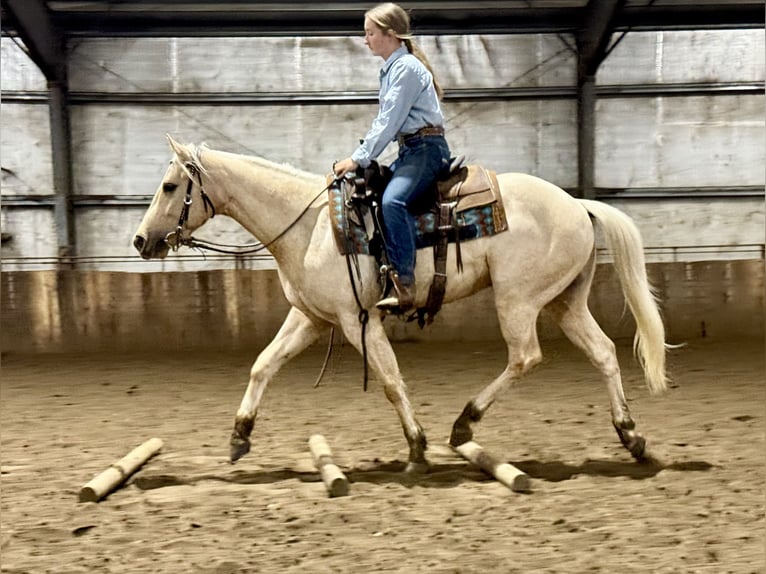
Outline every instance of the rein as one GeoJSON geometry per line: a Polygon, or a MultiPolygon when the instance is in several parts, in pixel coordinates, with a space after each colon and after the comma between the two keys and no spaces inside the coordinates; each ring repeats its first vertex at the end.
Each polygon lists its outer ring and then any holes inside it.
{"type": "MultiPolygon", "coordinates": [[[[306,206],[286,228],[266,243],[258,242],[252,245],[234,246],[206,241],[197,239],[192,236],[183,238],[183,230],[188,218],[193,201],[192,192],[195,176],[199,187],[206,213],[209,207],[212,213],[211,220],[216,214],[215,208],[204,188],[202,181],[201,169],[192,162],[188,162],[183,165],[190,175],[183,206],[176,229],[168,233],[165,238],[165,242],[176,252],[180,246],[202,249],[232,255],[241,255],[257,253],[266,249],[285,235],[297,224],[319,198],[333,186],[340,182],[340,178],[334,178],[327,186],[317,193],[306,206]]],[[[363,386],[364,392],[368,390],[369,368],[368,354],[366,342],[366,330],[369,319],[369,313],[361,302],[352,270],[352,257],[347,253],[346,259],[349,275],[355,300],[359,309],[358,319],[361,325],[361,340],[364,371],[363,386]]],[[[327,358],[315,385],[321,380],[327,362],[327,358]]],[[[332,348],[332,335],[331,335],[328,359],[332,348]]],[[[354,262],[359,276],[358,263],[354,257],[354,262]]]]}
{"type": "Polygon", "coordinates": [[[191,176],[188,183],[182,211],[175,231],[169,232],[165,238],[165,242],[175,251],[182,246],[207,250],[230,255],[244,255],[256,253],[263,251],[281,238],[292,229],[309,210],[319,197],[328,190],[335,182],[330,183],[315,196],[311,200],[292,222],[282,231],[266,243],[259,242],[241,246],[222,244],[196,238],[192,236],[184,238],[182,232],[187,221],[193,200],[192,191],[195,176],[196,176],[206,213],[209,206],[212,213],[211,220],[216,214],[215,207],[205,191],[202,182],[201,171],[194,163],[188,162],[185,165],[191,176]]]}

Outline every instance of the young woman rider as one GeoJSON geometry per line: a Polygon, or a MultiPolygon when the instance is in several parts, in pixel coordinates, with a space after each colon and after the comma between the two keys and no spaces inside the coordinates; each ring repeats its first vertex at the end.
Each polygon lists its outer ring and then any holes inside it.
{"type": "Polygon", "coordinates": [[[397,140],[399,147],[398,157],[391,166],[393,176],[383,194],[382,207],[386,230],[386,249],[393,271],[391,276],[395,287],[395,294],[376,303],[379,308],[401,312],[414,306],[414,298],[416,239],[415,220],[409,209],[449,165],[450,151],[444,136],[444,119],[440,104],[441,89],[435,80],[428,61],[411,36],[409,15],[398,4],[386,3],[374,7],[365,14],[365,43],[374,55],[381,57],[384,61],[380,76],[379,111],[361,145],[346,159],[335,163],[333,170],[339,177],[360,167],[366,167],[379,156],[390,142],[397,140]]]}

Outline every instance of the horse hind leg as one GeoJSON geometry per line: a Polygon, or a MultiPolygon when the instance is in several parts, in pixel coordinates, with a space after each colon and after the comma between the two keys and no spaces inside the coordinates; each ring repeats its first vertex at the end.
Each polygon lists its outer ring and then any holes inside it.
{"type": "Polygon", "coordinates": [[[610,401],[613,425],[623,446],[639,461],[644,457],[646,441],[642,435],[636,431],[636,426],[631,416],[625,397],[614,343],[607,337],[592,315],[586,304],[592,276],[592,271],[584,276],[580,276],[566,291],[546,307],[556,320],[566,336],[587,355],[592,364],[598,369],[607,385],[610,401]]]}
{"type": "Polygon", "coordinates": [[[506,319],[512,313],[499,311],[500,324],[508,351],[508,362],[503,372],[476,396],[468,402],[454,423],[449,442],[453,448],[473,439],[472,424],[479,422],[500,393],[510,386],[524,374],[541,361],[542,355],[537,336],[536,325],[537,311],[530,308],[521,313],[517,308],[513,314],[513,321],[506,319]]]}
{"type": "Polygon", "coordinates": [[[319,329],[304,313],[293,307],[276,336],[259,355],[251,368],[249,383],[236,415],[234,428],[230,441],[230,459],[233,463],[249,452],[251,447],[250,438],[261,399],[268,384],[281,367],[288,361],[311,345],[319,336],[319,329]]]}

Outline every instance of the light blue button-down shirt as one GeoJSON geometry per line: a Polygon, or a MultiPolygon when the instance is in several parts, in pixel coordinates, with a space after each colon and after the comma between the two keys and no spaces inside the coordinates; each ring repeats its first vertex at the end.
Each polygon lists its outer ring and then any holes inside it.
{"type": "Polygon", "coordinates": [[[366,167],[381,154],[388,144],[401,134],[411,134],[426,126],[444,127],[444,119],[431,74],[417,57],[409,53],[403,45],[387,59],[380,73],[379,111],[363,142],[350,157],[362,167],[366,167]]]}

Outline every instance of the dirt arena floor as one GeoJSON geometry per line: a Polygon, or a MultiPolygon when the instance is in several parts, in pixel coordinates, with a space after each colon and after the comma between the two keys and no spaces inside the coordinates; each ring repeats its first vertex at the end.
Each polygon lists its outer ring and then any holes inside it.
{"type": "Polygon", "coordinates": [[[532,493],[514,493],[444,448],[452,423],[468,399],[502,369],[505,357],[501,345],[453,345],[443,348],[421,343],[403,343],[396,346],[412,399],[433,449],[431,473],[416,479],[401,474],[408,450],[397,419],[376,381],[363,393],[360,358],[348,347],[338,347],[321,386],[312,388],[326,350],[319,345],[284,368],[269,389],[253,434],[254,450],[235,465],[228,464],[228,439],[253,356],[237,354],[154,356],[3,356],[0,395],[2,473],[0,565],[6,573],[398,573],[763,573],[764,566],[764,423],[766,391],[763,341],[699,341],[672,353],[669,362],[675,385],[662,397],[649,397],[626,342],[619,342],[624,379],[634,417],[659,463],[638,464],[621,447],[611,425],[606,391],[587,360],[566,342],[544,343],[544,364],[495,404],[477,430],[476,440],[503,460],[511,462],[531,475],[532,493]],[[163,439],[164,448],[124,485],[99,503],[78,503],[79,487],[151,436],[163,439]],[[316,432],[328,438],[336,460],[351,479],[349,496],[329,499],[311,460],[306,440],[316,432]]]}

